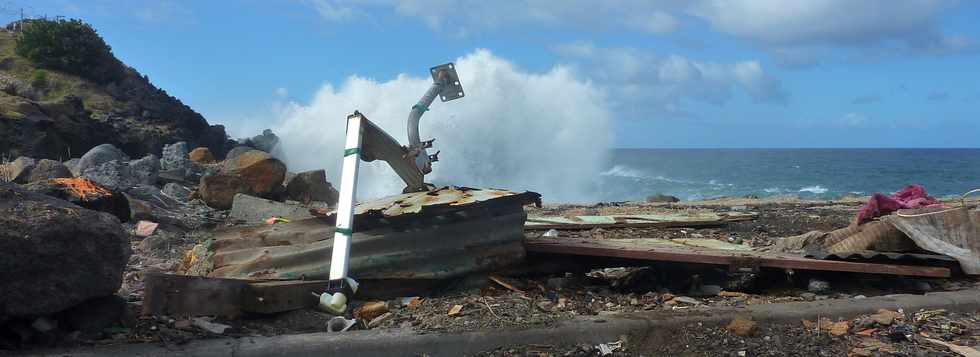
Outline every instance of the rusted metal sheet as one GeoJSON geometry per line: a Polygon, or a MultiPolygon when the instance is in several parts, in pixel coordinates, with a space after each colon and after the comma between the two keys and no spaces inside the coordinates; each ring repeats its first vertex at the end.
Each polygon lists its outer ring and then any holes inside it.
{"type": "Polygon", "coordinates": [[[900,210],[895,214],[881,218],[886,222],[890,223],[903,232],[921,248],[930,251],[947,255],[956,259],[965,273],[973,275],[980,275],[980,210],[968,208],[964,202],[964,207],[949,209],[940,209],[900,210]]]}
{"type": "MultiPolygon", "coordinates": [[[[517,193],[499,190],[479,190],[460,188],[444,188],[435,191],[400,195],[362,204],[357,207],[349,263],[351,276],[359,280],[434,280],[451,278],[474,272],[492,270],[520,261],[525,255],[523,245],[524,205],[540,199],[536,193],[517,193]]],[[[327,217],[272,225],[230,229],[217,232],[203,249],[194,249],[196,256],[192,259],[208,276],[247,279],[326,279],[329,271],[334,225],[327,217]]],[[[189,271],[203,271],[192,266],[189,271]]]]}
{"type": "Polygon", "coordinates": [[[950,269],[941,267],[912,266],[809,259],[793,255],[729,249],[720,249],[716,246],[709,248],[704,245],[681,244],[664,239],[563,239],[535,238],[526,240],[526,248],[528,252],[621,258],[656,261],[694,263],[742,267],[746,266],[795,269],[800,270],[832,271],[927,277],[950,277],[950,269]]]}
{"type": "Polygon", "coordinates": [[[711,212],[678,212],[674,213],[633,215],[578,216],[568,217],[555,216],[549,217],[530,217],[525,224],[525,230],[543,230],[547,229],[574,230],[601,228],[658,228],[681,227],[713,227],[722,226],[730,222],[750,220],[755,218],[755,214],[735,212],[723,214],[711,212]]]}

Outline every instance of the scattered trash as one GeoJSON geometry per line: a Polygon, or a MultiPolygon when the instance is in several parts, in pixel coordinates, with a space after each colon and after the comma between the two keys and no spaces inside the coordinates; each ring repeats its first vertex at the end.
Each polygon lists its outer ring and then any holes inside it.
{"type": "Polygon", "coordinates": [[[345,332],[356,323],[357,319],[347,319],[341,316],[336,316],[327,322],[327,332],[335,333],[338,332],[345,332]]]}
{"type": "Polygon", "coordinates": [[[670,300],[676,303],[679,303],[691,305],[699,305],[703,303],[701,301],[690,297],[682,296],[677,296],[670,300]]]}
{"type": "Polygon", "coordinates": [[[448,316],[454,316],[459,315],[463,308],[463,305],[462,305],[456,304],[458,305],[453,305],[448,312],[448,316]]]}
{"type": "Polygon", "coordinates": [[[160,224],[150,221],[142,220],[137,223],[134,230],[134,234],[138,237],[144,238],[152,235],[160,224]]]}
{"type": "Polygon", "coordinates": [[[813,278],[811,278],[808,283],[807,289],[809,292],[818,294],[826,292],[830,289],[830,283],[824,280],[813,278]]]}
{"type": "Polygon", "coordinates": [[[421,300],[420,297],[414,296],[416,297],[403,297],[399,299],[400,306],[403,307],[413,308],[416,307],[421,304],[421,300]]]}
{"type": "Polygon", "coordinates": [[[850,326],[848,321],[838,321],[840,322],[833,323],[830,327],[829,331],[831,335],[836,336],[840,336],[845,335],[848,333],[850,326]]]}
{"type": "Polygon", "coordinates": [[[355,310],[353,314],[356,318],[366,321],[371,321],[379,316],[388,312],[389,310],[387,302],[375,301],[377,302],[368,302],[363,305],[355,310]]]}
{"type": "Polygon", "coordinates": [[[601,356],[606,356],[610,355],[614,352],[622,348],[622,341],[617,341],[610,343],[603,343],[596,346],[601,356]]]}
{"type": "Polygon", "coordinates": [[[904,317],[903,315],[897,312],[883,309],[879,309],[876,313],[869,316],[873,321],[882,326],[888,326],[892,324],[896,319],[904,317]]]}
{"type": "Polygon", "coordinates": [[[380,324],[394,316],[394,314],[390,312],[385,312],[385,313],[371,320],[370,321],[367,326],[372,329],[377,327],[381,325],[380,324]]]}
{"type": "Polygon", "coordinates": [[[556,238],[559,236],[559,232],[555,229],[550,229],[541,235],[543,237],[552,238],[556,238]]]}
{"type": "Polygon", "coordinates": [[[515,287],[510,283],[507,282],[505,278],[495,275],[490,275],[489,278],[492,281],[500,285],[509,290],[519,293],[524,293],[524,291],[515,287]]]}
{"type": "Polygon", "coordinates": [[[231,326],[226,325],[209,321],[207,318],[201,317],[197,317],[192,320],[192,324],[197,327],[203,330],[216,334],[224,334],[231,326]]]}
{"type": "Polygon", "coordinates": [[[930,338],[924,338],[926,341],[946,347],[952,351],[962,356],[967,357],[980,357],[980,351],[970,347],[957,345],[946,342],[941,340],[930,338]]]}
{"type": "Polygon", "coordinates": [[[272,225],[278,223],[289,223],[290,221],[289,219],[282,217],[280,217],[276,216],[278,217],[270,217],[265,220],[266,225],[272,225]]]}

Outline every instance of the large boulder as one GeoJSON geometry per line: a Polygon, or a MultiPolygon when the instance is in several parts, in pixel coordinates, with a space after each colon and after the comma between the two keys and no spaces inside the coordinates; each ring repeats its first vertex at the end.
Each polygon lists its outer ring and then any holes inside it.
{"type": "Polygon", "coordinates": [[[126,191],[132,187],[140,185],[155,185],[158,180],[159,169],[160,165],[159,161],[155,155],[149,155],[141,159],[128,162],[114,160],[102,163],[95,166],[82,169],[81,176],[114,190],[126,191]]]}
{"type": "Polygon", "coordinates": [[[181,141],[163,147],[162,154],[160,161],[160,169],[165,171],[176,170],[190,171],[192,168],[192,164],[188,157],[188,146],[186,142],[181,141]]]}
{"type": "Polygon", "coordinates": [[[74,177],[72,173],[65,165],[58,161],[47,159],[41,159],[37,163],[31,172],[28,182],[35,182],[59,178],[70,178],[74,177]]]}
{"type": "Polygon", "coordinates": [[[251,194],[252,192],[250,187],[240,176],[232,175],[216,174],[202,177],[198,190],[198,194],[202,201],[210,207],[222,210],[226,210],[232,207],[233,200],[236,194],[241,193],[251,194]]]}
{"type": "Polygon", "coordinates": [[[28,191],[10,183],[0,183],[0,321],[6,316],[45,315],[62,311],[90,299],[113,295],[121,286],[122,276],[131,252],[128,235],[115,217],[108,214],[87,209],[62,200],[28,191]]]}
{"type": "Polygon", "coordinates": [[[256,150],[255,148],[248,146],[237,146],[233,148],[226,154],[225,160],[230,160],[237,157],[242,154],[249,151],[256,150]]]}
{"type": "Polygon", "coordinates": [[[6,170],[5,174],[7,180],[17,183],[29,183],[31,173],[37,164],[35,159],[27,157],[19,157],[6,165],[6,170]]]}
{"type": "Polygon", "coordinates": [[[299,173],[292,176],[286,183],[286,192],[289,199],[306,203],[313,201],[325,202],[333,206],[338,201],[339,193],[326,179],[325,171],[321,169],[299,173]]]}
{"type": "Polygon", "coordinates": [[[211,150],[206,147],[199,147],[194,149],[188,154],[188,158],[191,162],[202,165],[206,164],[210,164],[216,162],[216,159],[214,155],[211,150]]]}
{"type": "Polygon", "coordinates": [[[129,160],[128,156],[123,152],[111,144],[103,144],[92,148],[81,157],[78,162],[77,167],[80,176],[85,170],[93,168],[105,163],[112,161],[124,162],[129,160]]]}
{"type": "Polygon", "coordinates": [[[240,177],[250,188],[252,193],[261,196],[267,195],[273,192],[282,185],[286,171],[286,167],[284,163],[265,152],[257,150],[250,150],[230,159],[226,159],[221,170],[221,173],[240,177]]]}
{"type": "Polygon", "coordinates": [[[85,208],[108,213],[116,217],[122,222],[127,222],[130,217],[130,208],[128,202],[122,193],[104,187],[84,178],[72,178],[70,179],[52,179],[34,182],[23,186],[27,190],[38,194],[42,194],[64,200],[85,208]]]}

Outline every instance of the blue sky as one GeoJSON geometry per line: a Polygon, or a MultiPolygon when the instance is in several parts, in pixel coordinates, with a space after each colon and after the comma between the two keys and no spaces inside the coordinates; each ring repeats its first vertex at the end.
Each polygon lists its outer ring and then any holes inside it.
{"type": "Polygon", "coordinates": [[[22,7],[30,15],[78,17],[94,25],[123,61],[149,76],[150,80],[204,115],[210,121],[226,124],[230,131],[275,119],[275,108],[285,101],[308,102],[325,83],[341,83],[352,74],[383,81],[405,73],[421,77],[430,66],[484,49],[530,73],[542,73],[561,65],[604,92],[612,117],[613,147],[976,147],[980,133],[980,70],[976,67],[980,46],[980,6],[973,2],[936,0],[790,1],[786,0],[596,1],[341,0],[251,1],[32,0],[0,2],[5,20],[14,20],[22,7]]]}

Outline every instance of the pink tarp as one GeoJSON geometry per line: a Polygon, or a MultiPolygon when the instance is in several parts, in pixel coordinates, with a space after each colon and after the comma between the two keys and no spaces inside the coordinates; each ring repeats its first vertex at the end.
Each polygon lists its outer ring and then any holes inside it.
{"type": "Polygon", "coordinates": [[[913,184],[889,196],[879,193],[874,193],[866,204],[862,206],[857,215],[854,223],[861,224],[872,220],[877,217],[889,214],[900,209],[928,208],[929,207],[944,207],[939,200],[927,195],[924,189],[921,185],[913,184]]]}

